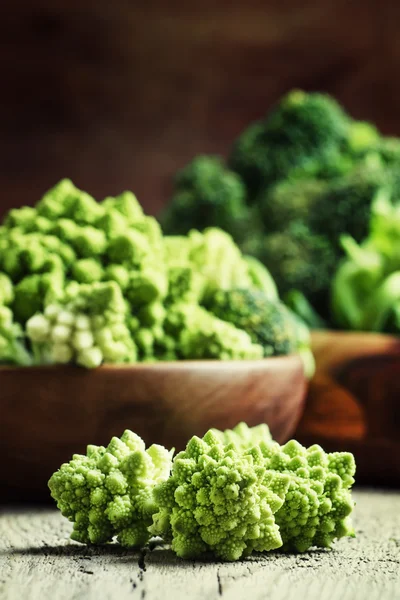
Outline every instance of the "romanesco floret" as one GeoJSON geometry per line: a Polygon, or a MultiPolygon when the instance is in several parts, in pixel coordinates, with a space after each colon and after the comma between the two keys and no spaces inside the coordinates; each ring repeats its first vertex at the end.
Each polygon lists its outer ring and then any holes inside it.
{"type": "Polygon", "coordinates": [[[52,476],[48,482],[51,493],[63,515],[73,522],[72,539],[82,543],[100,544],[112,541],[115,536],[123,546],[136,547],[145,544],[149,538],[148,527],[151,523],[151,517],[156,509],[152,495],[153,487],[169,477],[172,454],[160,445],[153,445],[147,449],[142,439],[127,429],[120,438],[113,437],[107,447],[88,445],[86,455],[74,454],[70,463],[65,463],[52,476]]]}
{"type": "Polygon", "coordinates": [[[279,529],[274,520],[274,514],[282,505],[289,483],[289,476],[266,471],[258,457],[256,461],[250,452],[239,453],[233,444],[225,446],[221,443],[219,437],[210,431],[201,439],[195,436],[188,443],[185,451],[179,453],[173,461],[172,474],[167,481],[155,487],[154,494],[159,507],[153,518],[150,532],[171,541],[173,551],[182,558],[195,558],[209,550],[223,560],[234,561],[255,551],[267,551],[280,547],[282,543],[279,529]]]}
{"type": "Polygon", "coordinates": [[[188,235],[190,246],[189,259],[195,269],[201,272],[205,279],[205,284],[203,296],[205,298],[216,289],[230,289],[234,287],[252,287],[252,280],[249,274],[249,268],[238,247],[234,242],[231,236],[219,229],[215,228],[208,228],[202,233],[193,229],[188,235]]]}
{"type": "Polygon", "coordinates": [[[265,422],[250,428],[245,422],[240,422],[234,428],[221,431],[217,429],[211,429],[214,435],[216,435],[225,446],[232,443],[237,447],[243,450],[250,448],[262,441],[272,441],[272,437],[268,426],[265,422]]]}
{"type": "Polygon", "coordinates": [[[347,452],[326,454],[318,444],[306,449],[293,439],[283,446],[266,441],[259,444],[259,448],[264,458],[264,465],[266,469],[288,474],[290,478],[289,489],[282,507],[275,515],[276,521],[280,528],[283,542],[282,550],[294,550],[303,552],[313,546],[330,547],[333,541],[342,537],[355,535],[349,518],[354,506],[350,488],[354,482],[355,464],[353,455],[347,452]]]}
{"type": "Polygon", "coordinates": [[[63,297],[58,298],[58,304],[49,304],[43,313],[37,313],[26,323],[27,334],[41,360],[53,363],[75,363],[87,368],[94,368],[106,363],[136,362],[137,350],[126,322],[127,308],[118,285],[113,282],[83,285],[71,284],[63,297]]]}
{"type": "Polygon", "coordinates": [[[23,366],[28,366],[32,364],[32,359],[30,355],[27,351],[24,344],[24,338],[22,329],[19,324],[14,322],[12,312],[8,307],[0,305],[0,364],[13,364],[23,366]]]}
{"type": "Polygon", "coordinates": [[[12,282],[9,277],[5,274],[0,272],[0,306],[8,305],[11,304],[14,298],[14,291],[12,282]]]}
{"type": "Polygon", "coordinates": [[[41,216],[53,221],[62,218],[70,219],[74,222],[81,224],[93,224],[103,215],[104,209],[87,193],[75,187],[71,180],[64,179],[46,193],[36,207],[37,213],[41,216]]]}

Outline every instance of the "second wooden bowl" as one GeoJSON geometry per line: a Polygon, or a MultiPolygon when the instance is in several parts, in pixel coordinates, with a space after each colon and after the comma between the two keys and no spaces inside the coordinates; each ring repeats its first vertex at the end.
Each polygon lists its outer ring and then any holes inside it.
{"type": "Polygon", "coordinates": [[[304,413],[294,436],[305,445],[318,443],[328,451],[348,450],[354,453],[357,465],[356,480],[360,482],[390,486],[400,486],[400,339],[393,336],[372,333],[329,331],[312,333],[312,345],[316,361],[316,374],[311,382],[304,413]]]}
{"type": "Polygon", "coordinates": [[[125,428],[132,429],[148,443],[158,443],[181,450],[193,434],[203,435],[210,426],[223,429],[232,427],[241,421],[246,421],[250,426],[267,421],[276,440],[283,441],[291,436],[301,415],[307,385],[300,360],[296,355],[255,361],[184,361],[172,363],[140,364],[129,366],[102,367],[92,371],[71,367],[0,368],[0,455],[9,457],[3,464],[0,476],[0,493],[2,498],[34,501],[48,498],[47,481],[54,470],[76,453],[84,452],[88,443],[105,445],[113,435],[121,435],[125,428]]]}

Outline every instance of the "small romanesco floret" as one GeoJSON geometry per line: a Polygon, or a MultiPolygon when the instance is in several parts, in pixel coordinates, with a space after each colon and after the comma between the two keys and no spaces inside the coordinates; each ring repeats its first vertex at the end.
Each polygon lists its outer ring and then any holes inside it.
{"type": "Polygon", "coordinates": [[[113,282],[84,285],[71,285],[63,297],[58,298],[58,303],[48,305],[43,313],[37,313],[26,323],[27,334],[35,349],[40,361],[55,363],[74,363],[89,368],[94,368],[106,363],[136,362],[137,350],[126,322],[126,305],[118,285],[113,282]]]}
{"type": "Polygon", "coordinates": [[[0,364],[12,364],[24,366],[28,366],[32,364],[32,359],[25,347],[22,329],[19,325],[13,321],[13,316],[11,310],[7,307],[0,305],[0,364]]]}
{"type": "Polygon", "coordinates": [[[193,268],[201,273],[205,279],[205,284],[203,298],[204,299],[216,289],[230,289],[234,287],[254,287],[252,283],[252,279],[249,273],[249,267],[239,248],[234,242],[231,236],[219,229],[215,228],[208,228],[202,233],[192,229],[188,236],[188,241],[190,245],[189,259],[193,266],[193,268]]]}
{"type": "Polygon", "coordinates": [[[354,536],[353,526],[349,517],[354,507],[350,488],[354,482],[355,464],[353,455],[347,452],[326,454],[318,444],[305,449],[297,441],[291,440],[281,447],[277,444],[266,441],[259,444],[258,450],[263,455],[265,468],[290,475],[289,489],[283,505],[275,517],[282,536],[284,550],[303,552],[314,546],[329,548],[334,540],[347,536],[354,536]]]}
{"type": "Polygon", "coordinates": [[[211,430],[213,434],[217,436],[224,445],[227,445],[233,443],[237,447],[243,450],[250,448],[262,441],[272,441],[272,437],[268,426],[265,422],[250,428],[245,422],[240,422],[232,429],[227,429],[223,431],[216,429],[211,430]]]}
{"type": "Polygon", "coordinates": [[[145,544],[149,538],[148,527],[151,523],[151,518],[156,509],[152,493],[154,485],[166,480],[170,474],[171,453],[161,446],[153,445],[147,449],[142,439],[127,429],[120,438],[114,436],[107,447],[88,445],[86,455],[75,454],[69,463],[65,463],[52,476],[48,482],[51,494],[62,514],[73,522],[72,539],[82,543],[101,544],[112,541],[115,536],[123,546],[136,547],[145,544]]]}
{"type": "Polygon", "coordinates": [[[253,342],[262,346],[264,356],[286,355],[294,351],[296,346],[296,332],[293,321],[289,316],[286,307],[278,301],[271,301],[263,292],[252,289],[234,289],[230,290],[217,290],[206,304],[207,309],[219,318],[232,324],[239,329],[244,331],[249,335],[253,342]]]}
{"type": "Polygon", "coordinates": [[[274,514],[282,505],[289,483],[289,476],[268,472],[259,461],[259,455],[255,461],[251,452],[239,453],[233,444],[224,447],[218,436],[209,431],[202,440],[195,436],[188,443],[185,451],[179,453],[173,462],[172,475],[168,480],[155,488],[155,497],[160,509],[153,517],[153,523],[150,532],[171,542],[172,548],[180,558],[196,558],[205,552],[210,551],[223,560],[234,561],[255,551],[268,551],[280,547],[282,543],[279,529],[274,520],[274,514]]]}

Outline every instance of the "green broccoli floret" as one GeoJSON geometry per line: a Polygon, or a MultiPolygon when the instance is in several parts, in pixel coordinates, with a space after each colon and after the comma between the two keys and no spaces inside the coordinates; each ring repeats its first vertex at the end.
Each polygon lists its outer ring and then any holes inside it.
{"type": "Polygon", "coordinates": [[[385,165],[389,166],[389,167],[400,164],[400,139],[395,137],[381,137],[377,142],[374,149],[382,159],[385,165]]]}
{"type": "Polygon", "coordinates": [[[360,241],[367,235],[370,218],[372,203],[377,194],[385,185],[387,181],[387,175],[380,161],[376,162],[375,157],[370,157],[374,160],[367,160],[358,166],[345,177],[332,181],[323,193],[318,198],[311,208],[308,222],[312,230],[322,235],[330,242],[337,252],[341,251],[340,242],[341,235],[346,233],[352,236],[356,241],[360,241]]]}
{"type": "Polygon", "coordinates": [[[87,368],[99,367],[103,362],[110,363],[135,362],[137,358],[137,350],[126,323],[127,315],[127,307],[118,285],[112,282],[83,285],[70,285],[63,296],[59,297],[57,304],[49,304],[42,313],[35,314],[26,324],[27,334],[35,349],[39,362],[63,363],[74,363],[87,368]]]}
{"type": "Polygon", "coordinates": [[[157,508],[152,495],[153,487],[168,478],[171,462],[171,453],[161,446],[154,445],[146,449],[143,439],[127,429],[120,438],[113,437],[107,447],[89,445],[86,455],[74,454],[70,463],[65,463],[53,474],[48,483],[51,493],[63,515],[73,522],[72,540],[88,544],[101,544],[112,541],[115,536],[123,546],[138,547],[146,543],[149,538],[148,527],[151,523],[151,517],[157,508]]]}
{"type": "Polygon", "coordinates": [[[320,160],[342,146],[348,134],[349,119],[337,102],[327,94],[309,93],[294,89],[284,97],[265,119],[254,124],[244,131],[235,143],[229,159],[229,167],[240,175],[248,188],[250,199],[254,201],[259,191],[267,188],[274,183],[287,177],[294,168],[304,167],[315,158],[320,160]]]}
{"type": "Polygon", "coordinates": [[[194,226],[201,231],[210,226],[219,227],[232,235],[236,240],[240,240],[245,234],[251,221],[251,212],[246,203],[246,190],[239,176],[225,167],[220,157],[200,155],[175,175],[175,187],[172,198],[161,218],[163,229],[168,234],[187,234],[194,226]]]}
{"type": "Polygon", "coordinates": [[[308,223],[310,211],[321,195],[326,189],[329,184],[327,182],[315,179],[308,179],[300,180],[293,178],[279,182],[264,193],[260,194],[257,200],[259,204],[266,232],[281,232],[285,230],[291,222],[299,220],[304,223],[308,223]]]}
{"type": "Polygon", "coordinates": [[[245,331],[250,337],[252,341],[262,347],[264,356],[272,356],[289,354],[295,350],[296,342],[296,331],[292,320],[288,315],[286,307],[278,301],[270,301],[264,293],[258,290],[241,289],[217,290],[206,304],[206,308],[219,318],[232,324],[239,329],[245,331]]]}
{"type": "Polygon", "coordinates": [[[273,233],[258,240],[254,240],[253,248],[248,248],[248,251],[254,252],[261,261],[265,264],[272,276],[277,286],[281,296],[283,296],[292,289],[301,290],[319,311],[322,315],[326,314],[329,301],[329,287],[337,262],[337,254],[325,236],[316,234],[310,231],[306,225],[299,222],[292,222],[285,231],[273,233]]]}
{"type": "Polygon", "coordinates": [[[267,471],[253,459],[251,452],[238,453],[233,444],[225,447],[220,441],[219,436],[210,431],[201,439],[195,436],[188,443],[185,451],[179,453],[173,461],[172,474],[168,480],[155,487],[154,494],[160,510],[153,516],[153,524],[149,530],[155,535],[160,535],[167,541],[171,541],[172,548],[179,557],[193,559],[201,556],[204,552],[211,551],[220,559],[234,561],[255,551],[266,551],[278,548],[282,543],[279,529],[276,525],[273,516],[282,505],[289,483],[288,476],[267,471]]]}
{"type": "Polygon", "coordinates": [[[346,142],[346,149],[348,153],[355,157],[364,155],[366,152],[375,151],[377,146],[381,144],[382,139],[377,128],[371,123],[363,121],[351,121],[348,131],[346,142]]]}

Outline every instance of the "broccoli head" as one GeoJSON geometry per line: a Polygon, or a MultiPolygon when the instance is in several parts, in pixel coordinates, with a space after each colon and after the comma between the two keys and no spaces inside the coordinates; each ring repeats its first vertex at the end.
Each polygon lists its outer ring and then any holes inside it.
{"type": "Polygon", "coordinates": [[[387,173],[383,168],[380,160],[376,161],[375,155],[355,167],[350,173],[342,178],[332,181],[311,207],[309,221],[310,226],[315,232],[320,234],[330,241],[337,251],[341,254],[340,236],[345,233],[350,234],[356,241],[360,241],[367,235],[373,200],[377,194],[387,182],[387,173]]]}
{"type": "Polygon", "coordinates": [[[286,307],[278,301],[271,301],[262,291],[245,289],[235,289],[231,290],[217,290],[206,304],[207,309],[219,318],[246,332],[253,342],[262,346],[264,356],[286,355],[295,350],[296,334],[293,321],[289,316],[286,307]]]}
{"type": "Polygon", "coordinates": [[[251,200],[255,200],[259,191],[288,176],[292,169],[302,167],[314,159],[330,154],[344,143],[348,133],[349,119],[338,103],[328,95],[316,93],[308,93],[298,90],[293,90],[284,97],[265,119],[254,124],[244,131],[235,143],[229,159],[229,167],[240,175],[248,188],[251,200]]]}
{"type": "Polygon", "coordinates": [[[239,240],[244,236],[251,220],[251,212],[246,203],[246,190],[239,176],[225,167],[221,158],[214,156],[199,155],[175,176],[175,187],[173,196],[161,219],[164,231],[168,234],[187,234],[193,227],[202,230],[210,226],[220,227],[239,240]]]}
{"type": "Polygon", "coordinates": [[[297,289],[304,293],[321,314],[326,314],[326,306],[328,299],[330,282],[337,262],[337,254],[329,241],[322,235],[315,234],[309,230],[307,226],[299,222],[292,222],[285,231],[273,233],[258,240],[254,240],[253,247],[247,250],[255,253],[258,258],[265,264],[276,283],[281,296],[285,294],[292,289],[297,289]]]}
{"type": "Polygon", "coordinates": [[[307,224],[310,211],[313,206],[318,200],[319,196],[326,190],[328,184],[323,181],[315,179],[295,179],[283,180],[265,192],[260,194],[257,202],[259,203],[265,229],[266,232],[284,231],[292,221],[299,220],[307,224]]]}

